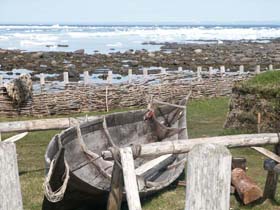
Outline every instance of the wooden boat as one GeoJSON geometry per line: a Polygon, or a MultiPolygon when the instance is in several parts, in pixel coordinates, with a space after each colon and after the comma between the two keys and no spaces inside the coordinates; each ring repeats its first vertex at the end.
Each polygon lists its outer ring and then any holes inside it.
{"type": "MultiPolygon", "coordinates": [[[[45,156],[47,174],[45,184],[45,195],[42,208],[44,210],[70,210],[80,208],[84,205],[91,205],[91,209],[97,209],[97,206],[105,203],[110,190],[110,182],[114,161],[108,161],[103,159],[102,152],[113,146],[118,147],[149,143],[159,141],[176,140],[179,138],[185,138],[186,128],[185,104],[188,99],[184,99],[177,105],[152,106],[149,110],[130,111],[126,112],[110,114],[104,117],[72,127],[53,137],[48,146],[45,156]]],[[[135,168],[138,179],[139,193],[141,197],[149,195],[165,188],[175,181],[183,171],[186,158],[185,154],[179,155],[168,155],[160,157],[138,158],[135,159],[135,168]],[[147,169],[148,165],[154,165],[147,169]]],[[[157,104],[165,104],[158,101],[157,104]]]]}

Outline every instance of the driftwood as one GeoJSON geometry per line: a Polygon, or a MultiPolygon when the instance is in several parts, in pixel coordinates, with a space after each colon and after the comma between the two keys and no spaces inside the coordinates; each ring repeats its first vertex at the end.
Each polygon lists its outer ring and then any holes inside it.
{"type": "Polygon", "coordinates": [[[19,140],[25,137],[28,133],[29,132],[23,132],[25,133],[18,134],[9,138],[4,140],[4,142],[7,142],[14,143],[19,140]]]}
{"type": "Polygon", "coordinates": [[[246,174],[244,170],[239,168],[236,168],[232,171],[231,176],[232,177],[231,179],[232,183],[236,190],[239,196],[245,205],[249,204],[261,198],[263,194],[262,190],[258,187],[256,183],[249,177],[246,174]]]}
{"type": "MultiPolygon", "coordinates": [[[[185,140],[170,141],[151,143],[143,145],[136,145],[132,147],[139,148],[139,154],[134,154],[138,157],[152,156],[156,155],[159,156],[167,154],[175,154],[186,153],[190,151],[195,145],[208,143],[212,143],[222,145],[228,147],[228,148],[245,147],[260,145],[278,144],[279,140],[276,133],[264,133],[260,134],[247,134],[228,136],[208,137],[204,138],[200,138],[185,140]]],[[[112,155],[110,151],[102,151],[102,155],[104,159],[112,159],[112,155]]]]}

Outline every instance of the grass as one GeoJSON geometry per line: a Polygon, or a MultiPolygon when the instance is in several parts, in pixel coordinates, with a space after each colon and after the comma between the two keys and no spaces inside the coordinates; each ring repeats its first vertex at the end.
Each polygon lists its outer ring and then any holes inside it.
{"type": "MultiPolygon", "coordinates": [[[[17,148],[19,163],[20,178],[23,197],[24,209],[27,210],[37,210],[41,209],[43,194],[42,186],[44,178],[44,153],[49,141],[58,131],[41,131],[39,132],[33,132],[17,143],[17,148]]],[[[213,136],[236,133],[241,131],[228,131],[223,129],[223,124],[225,120],[228,108],[228,104],[229,98],[217,98],[219,99],[200,100],[190,101],[188,108],[188,124],[189,136],[192,138],[206,136],[213,136]]],[[[185,188],[180,186],[176,187],[172,186],[163,192],[157,194],[142,203],[144,210],[165,210],[169,209],[176,210],[184,210],[185,188]]],[[[256,152],[250,149],[231,149],[233,156],[240,157],[246,157],[248,168],[248,174],[257,182],[259,186],[263,187],[265,182],[266,173],[262,168],[264,157],[260,155],[256,152]]],[[[261,210],[273,210],[280,209],[280,194],[278,190],[275,202],[267,202],[261,205],[249,206],[244,206],[236,201],[235,197],[231,195],[231,209],[238,210],[252,209],[261,210]]],[[[2,136],[5,138],[13,134],[11,134],[2,136]]],[[[94,115],[98,113],[89,113],[89,115],[94,115]]],[[[184,179],[183,175],[180,179],[184,179]]]]}
{"type": "Polygon", "coordinates": [[[279,98],[280,96],[280,72],[279,70],[277,71],[270,71],[257,75],[249,80],[240,82],[237,86],[238,89],[244,91],[242,92],[249,93],[247,92],[259,94],[265,97],[272,97],[279,98]]]}

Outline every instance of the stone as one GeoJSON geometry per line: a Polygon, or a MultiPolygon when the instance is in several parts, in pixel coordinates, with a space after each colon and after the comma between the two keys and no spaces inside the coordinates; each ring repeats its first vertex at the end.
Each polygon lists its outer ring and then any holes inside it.
{"type": "Polygon", "coordinates": [[[80,50],[76,50],[72,53],[76,54],[80,54],[82,55],[86,52],[85,51],[84,49],[78,49],[80,50]]]}

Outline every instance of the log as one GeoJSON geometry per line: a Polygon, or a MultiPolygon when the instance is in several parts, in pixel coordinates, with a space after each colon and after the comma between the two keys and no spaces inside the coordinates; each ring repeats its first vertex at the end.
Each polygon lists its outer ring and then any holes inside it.
{"type": "MultiPolygon", "coordinates": [[[[149,144],[135,145],[132,148],[134,151],[137,146],[139,153],[137,157],[159,156],[167,154],[173,154],[188,153],[195,145],[208,143],[212,143],[225,146],[229,148],[244,147],[248,147],[252,146],[261,145],[277,144],[279,140],[276,133],[264,133],[262,134],[247,134],[227,136],[209,137],[184,140],[170,141],[150,143],[149,144]]],[[[112,159],[112,155],[110,151],[103,151],[102,154],[103,158],[108,160],[112,159]]]]}
{"type": "MultiPolygon", "coordinates": [[[[45,130],[61,129],[65,129],[75,125],[77,120],[81,122],[85,120],[84,118],[56,118],[52,119],[44,119],[36,120],[22,121],[2,122],[0,124],[0,132],[4,133],[7,132],[19,132],[45,130]]],[[[96,119],[99,117],[93,116],[91,116],[87,119],[90,120],[96,119]]]]}
{"type": "Polygon", "coordinates": [[[186,203],[185,210],[190,210],[207,209],[224,210],[229,209],[230,205],[230,193],[231,171],[231,162],[232,158],[230,153],[228,149],[223,146],[219,145],[211,144],[200,144],[202,145],[197,145],[189,152],[188,157],[188,162],[186,171],[187,175],[186,180],[187,185],[186,190],[186,203]]]}
{"type": "Polygon", "coordinates": [[[141,206],[137,182],[134,165],[134,161],[132,151],[130,147],[126,147],[124,148],[120,148],[121,164],[122,164],[124,181],[125,188],[127,201],[129,209],[130,210],[142,210],[141,206]]]}
{"type": "Polygon", "coordinates": [[[0,143],[0,202],[0,209],[3,210],[21,210],[23,209],[21,192],[18,171],[17,157],[16,152],[16,148],[14,143],[0,143]]]}
{"type": "Polygon", "coordinates": [[[280,163],[280,157],[274,153],[264,148],[260,147],[251,147],[260,153],[273,160],[279,163],[280,163]]]}
{"type": "Polygon", "coordinates": [[[231,178],[233,186],[234,186],[238,194],[242,201],[245,205],[249,204],[261,198],[263,194],[262,190],[258,187],[256,183],[249,177],[246,174],[244,170],[239,168],[235,168],[232,172],[232,178],[231,178]]]}

